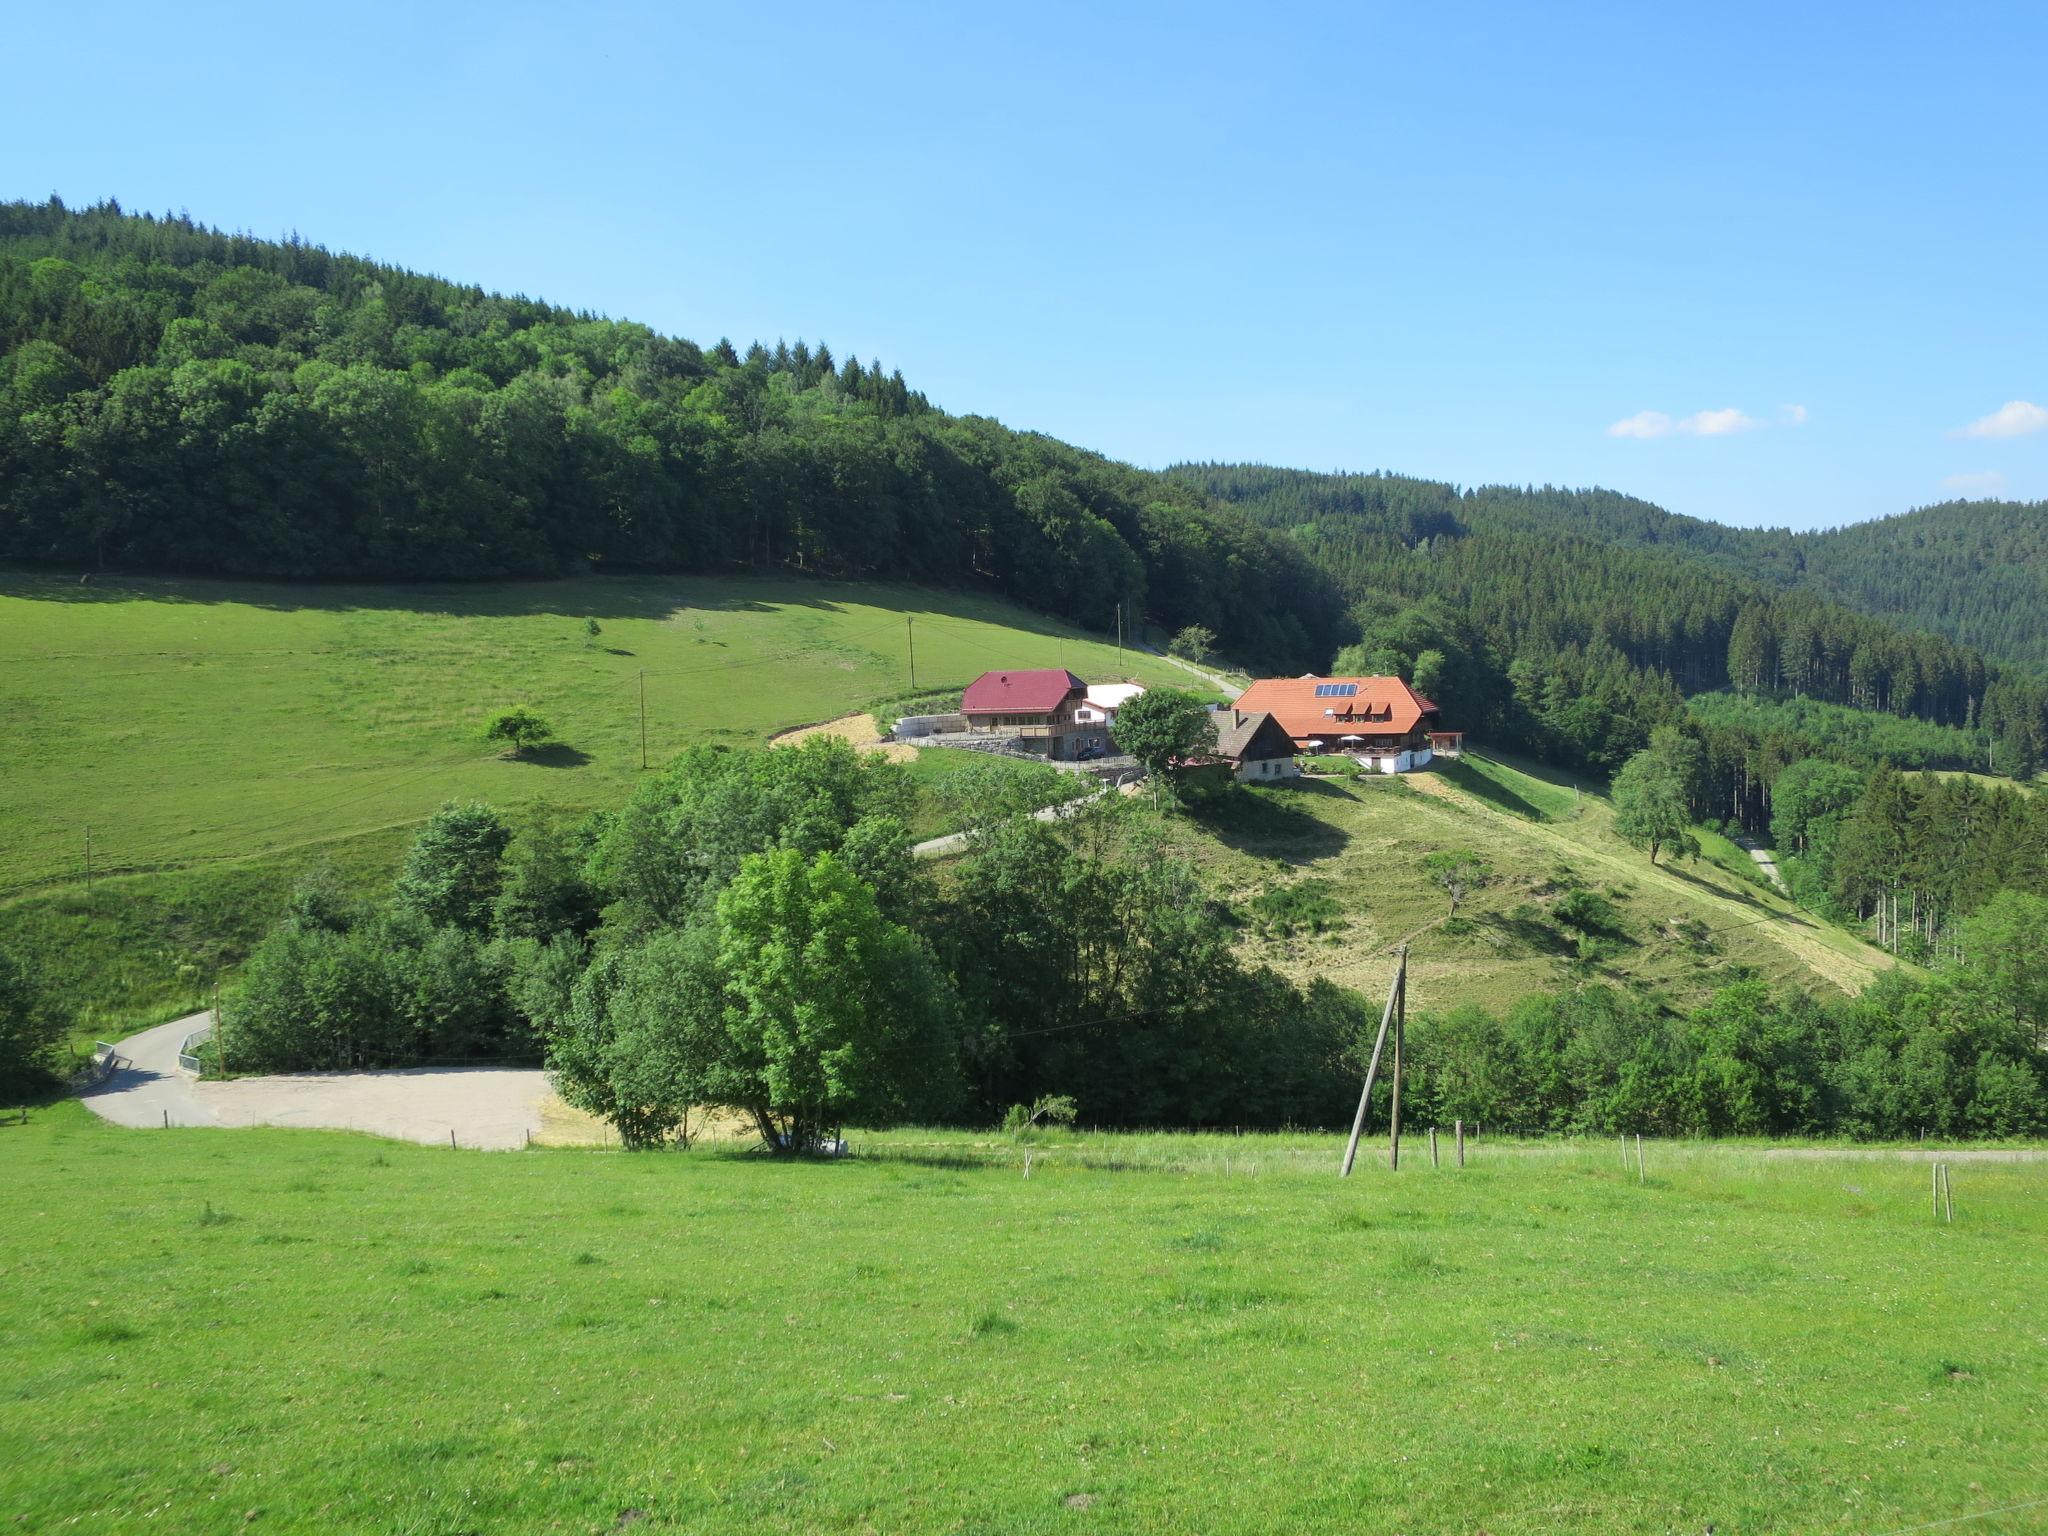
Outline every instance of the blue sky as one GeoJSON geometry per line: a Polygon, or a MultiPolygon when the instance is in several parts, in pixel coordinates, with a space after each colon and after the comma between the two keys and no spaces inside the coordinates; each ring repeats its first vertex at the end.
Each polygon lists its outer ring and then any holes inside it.
{"type": "Polygon", "coordinates": [[[17,62],[0,97],[0,196],[101,198],[347,250],[649,323],[699,340],[803,337],[882,358],[947,409],[982,412],[1149,466],[1195,457],[1404,472],[1458,482],[1604,484],[1721,521],[1817,526],[1966,494],[2048,497],[2048,119],[2041,112],[2048,6],[1394,6],[358,5],[347,7],[115,5],[18,9],[5,28],[17,62]]]}

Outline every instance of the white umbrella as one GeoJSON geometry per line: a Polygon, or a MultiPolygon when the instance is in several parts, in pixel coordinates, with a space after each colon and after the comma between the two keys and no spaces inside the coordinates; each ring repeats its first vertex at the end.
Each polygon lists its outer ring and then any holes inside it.
{"type": "Polygon", "coordinates": [[[1305,744],[1310,748],[1321,748],[1326,744],[1320,739],[1309,739],[1305,744]]]}
{"type": "Polygon", "coordinates": [[[1354,734],[1347,734],[1340,738],[1342,742],[1359,742],[1365,740],[1362,736],[1354,734]]]}

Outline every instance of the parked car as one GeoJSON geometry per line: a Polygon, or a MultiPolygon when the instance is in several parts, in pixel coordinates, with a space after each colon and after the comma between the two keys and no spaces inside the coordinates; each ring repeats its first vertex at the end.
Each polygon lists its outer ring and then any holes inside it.
{"type": "Polygon", "coordinates": [[[1092,744],[1081,747],[1075,754],[1075,761],[1088,761],[1101,758],[1107,755],[1107,748],[1100,744],[1092,744]]]}

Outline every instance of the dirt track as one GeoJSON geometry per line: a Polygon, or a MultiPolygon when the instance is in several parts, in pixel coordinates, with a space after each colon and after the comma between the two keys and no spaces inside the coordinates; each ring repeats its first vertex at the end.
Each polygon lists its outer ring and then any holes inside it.
{"type": "Polygon", "coordinates": [[[792,745],[816,736],[834,736],[846,740],[859,749],[878,752],[892,762],[908,761],[916,756],[917,748],[905,743],[883,740],[880,726],[871,714],[860,713],[840,717],[834,720],[781,732],[770,738],[770,746],[792,745]]]}

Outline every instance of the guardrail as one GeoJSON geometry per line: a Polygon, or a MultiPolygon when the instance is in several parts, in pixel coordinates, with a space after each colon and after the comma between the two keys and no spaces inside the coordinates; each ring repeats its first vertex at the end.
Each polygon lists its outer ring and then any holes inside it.
{"type": "Polygon", "coordinates": [[[181,1069],[195,1076],[203,1075],[204,1065],[198,1053],[211,1038],[213,1033],[212,1026],[206,1026],[187,1036],[180,1046],[177,1063],[181,1069]]]}
{"type": "Polygon", "coordinates": [[[104,1081],[124,1062],[113,1045],[104,1041],[96,1041],[90,1058],[70,1079],[71,1092],[82,1092],[104,1081]]]}

